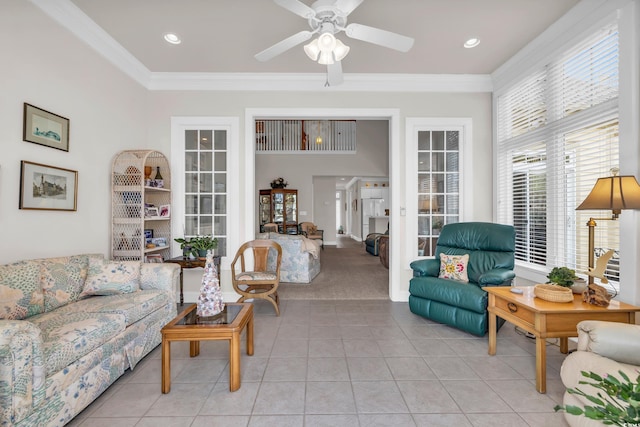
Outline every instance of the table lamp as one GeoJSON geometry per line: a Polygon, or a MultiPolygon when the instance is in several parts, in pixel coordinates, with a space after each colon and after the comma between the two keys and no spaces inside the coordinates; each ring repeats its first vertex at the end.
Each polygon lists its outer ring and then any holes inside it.
{"type": "MultiPolygon", "coordinates": [[[[594,236],[596,220],[617,220],[622,209],[640,209],[640,186],[634,176],[617,176],[619,168],[612,168],[612,176],[598,179],[593,188],[585,200],[575,210],[612,210],[612,218],[590,218],[586,225],[589,227],[588,244],[588,265],[590,270],[595,267],[594,240],[594,236]]],[[[589,276],[588,283],[593,285],[594,281],[594,276],[589,276]]]]}

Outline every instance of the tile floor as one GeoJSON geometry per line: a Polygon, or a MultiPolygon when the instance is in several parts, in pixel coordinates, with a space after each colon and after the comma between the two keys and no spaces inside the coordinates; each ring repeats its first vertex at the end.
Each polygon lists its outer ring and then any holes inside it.
{"type": "Polygon", "coordinates": [[[498,333],[497,356],[487,356],[487,338],[479,338],[412,314],[406,304],[387,301],[333,301],[291,300],[281,302],[281,317],[276,317],[269,303],[258,302],[255,307],[255,355],[242,357],[242,386],[236,393],[229,392],[227,343],[222,341],[202,343],[200,356],[189,359],[187,343],[173,343],[172,348],[172,390],[164,396],[160,392],[161,347],[156,348],[132,371],[128,371],[98,399],[71,422],[70,426],[150,427],[283,426],[329,427],[352,426],[567,426],[563,415],[554,412],[553,407],[561,401],[564,388],[559,378],[559,370],[564,357],[553,342],[548,344],[547,395],[535,391],[535,341],[519,334],[509,322],[498,333]]]}

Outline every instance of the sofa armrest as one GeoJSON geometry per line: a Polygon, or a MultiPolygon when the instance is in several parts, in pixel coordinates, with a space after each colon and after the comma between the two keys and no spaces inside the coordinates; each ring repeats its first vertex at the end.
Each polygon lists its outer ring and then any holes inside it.
{"type": "Polygon", "coordinates": [[[167,291],[175,304],[175,301],[179,286],[180,266],[175,263],[141,263],[141,281],[140,286],[142,290],[151,289],[155,289],[167,291]]]}
{"type": "Polygon", "coordinates": [[[508,286],[515,277],[515,273],[513,270],[501,268],[490,270],[480,275],[478,279],[478,284],[481,286],[487,286],[491,285],[496,286],[508,286]]]}
{"type": "Polygon", "coordinates": [[[580,322],[577,326],[578,330],[578,342],[577,349],[580,351],[589,351],[619,362],[635,365],[640,365],[640,325],[627,324],[614,322],[598,321],[589,320],[580,322]]]}
{"type": "Polygon", "coordinates": [[[19,422],[44,400],[45,392],[45,380],[46,372],[44,363],[42,338],[40,328],[25,320],[0,320],[0,425],[13,425],[19,422]]]}
{"type": "Polygon", "coordinates": [[[439,273],[440,269],[440,260],[436,259],[421,259],[419,260],[413,261],[410,265],[414,273],[414,277],[426,277],[428,276],[433,277],[437,277],[439,273]]]}

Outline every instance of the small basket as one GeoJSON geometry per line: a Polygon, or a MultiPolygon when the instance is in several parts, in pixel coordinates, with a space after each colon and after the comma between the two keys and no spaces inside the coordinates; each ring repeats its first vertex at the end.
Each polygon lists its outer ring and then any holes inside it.
{"type": "Polygon", "coordinates": [[[534,295],[539,298],[547,301],[554,302],[573,302],[574,298],[573,293],[570,288],[568,288],[553,284],[538,284],[534,286],[534,295]]]}

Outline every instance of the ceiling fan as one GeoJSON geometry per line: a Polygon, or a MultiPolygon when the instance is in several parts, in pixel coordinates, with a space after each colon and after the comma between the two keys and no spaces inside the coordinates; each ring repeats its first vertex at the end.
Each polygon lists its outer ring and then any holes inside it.
{"type": "Polygon", "coordinates": [[[267,61],[308,40],[317,33],[319,38],[304,46],[305,53],[313,60],[323,65],[327,65],[327,85],[336,85],[343,82],[341,61],[351,49],[334,36],[343,31],[349,37],[403,52],[407,52],[413,45],[414,39],[409,37],[369,26],[353,23],[347,25],[347,16],[365,0],[317,0],[310,7],[298,0],[273,0],[276,4],[308,20],[311,29],[301,31],[279,42],[255,55],[256,60],[267,61]]]}

